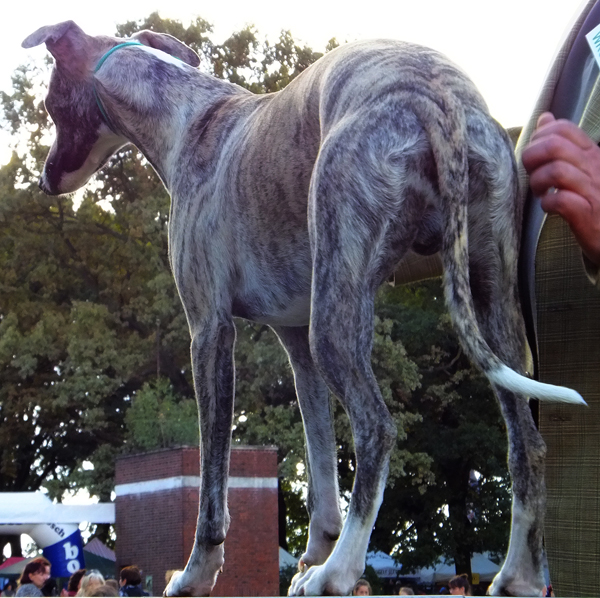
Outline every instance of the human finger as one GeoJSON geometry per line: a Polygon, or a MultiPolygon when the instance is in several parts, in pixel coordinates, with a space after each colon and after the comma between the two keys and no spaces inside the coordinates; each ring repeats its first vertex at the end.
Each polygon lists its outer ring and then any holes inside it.
{"type": "Polygon", "coordinates": [[[536,128],[540,128],[556,120],[553,114],[549,112],[543,112],[539,117],[536,124],[536,128]]]}
{"type": "Polygon", "coordinates": [[[583,169],[586,158],[585,151],[577,144],[573,143],[570,139],[554,134],[550,134],[538,138],[527,146],[523,151],[522,156],[522,161],[526,170],[530,173],[545,164],[558,160],[566,162],[583,169]]]}
{"type": "Polygon", "coordinates": [[[561,160],[555,160],[550,162],[546,163],[535,169],[530,174],[529,183],[534,195],[540,197],[546,194],[550,188],[554,188],[560,190],[570,191],[586,197],[590,196],[590,180],[588,175],[580,168],[567,161],[561,160]]]}
{"type": "Polygon", "coordinates": [[[545,124],[539,125],[532,135],[530,141],[532,143],[544,137],[555,135],[569,140],[583,149],[587,149],[594,144],[588,135],[578,126],[574,123],[565,119],[554,120],[548,120],[545,124]]]}
{"type": "Polygon", "coordinates": [[[589,218],[592,211],[590,204],[585,197],[575,192],[563,189],[549,192],[540,197],[541,205],[544,211],[553,214],[557,214],[564,218],[569,223],[577,224],[580,220],[589,218]]]}

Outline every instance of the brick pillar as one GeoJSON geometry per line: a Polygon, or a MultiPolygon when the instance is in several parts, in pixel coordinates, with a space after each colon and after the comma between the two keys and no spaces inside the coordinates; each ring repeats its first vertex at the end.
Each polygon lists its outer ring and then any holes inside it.
{"type": "MultiPolygon", "coordinates": [[[[167,570],[184,568],[192,548],[198,510],[199,466],[199,452],[197,448],[183,447],[121,457],[116,462],[116,555],[119,568],[133,563],[142,569],[144,576],[152,575],[152,594],[160,597],[165,587],[165,575],[167,570]]],[[[212,596],[278,596],[279,590],[278,507],[277,484],[277,450],[272,447],[237,447],[232,450],[228,496],[231,524],[225,543],[225,564],[212,596]]]]}

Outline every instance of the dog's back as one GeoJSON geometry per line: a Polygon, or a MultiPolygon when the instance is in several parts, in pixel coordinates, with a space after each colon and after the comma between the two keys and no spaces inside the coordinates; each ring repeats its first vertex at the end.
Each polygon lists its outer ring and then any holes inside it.
{"type": "Polygon", "coordinates": [[[310,239],[311,213],[349,227],[357,217],[363,220],[365,238],[354,225],[345,238],[355,240],[345,246],[348,276],[363,269],[358,263],[361,244],[377,242],[382,246],[368,271],[372,287],[388,277],[409,248],[420,254],[443,253],[447,302],[460,339],[472,359],[494,382],[512,390],[554,400],[579,401],[578,395],[532,382],[507,370],[506,365],[521,370],[526,355],[516,285],[516,268],[521,221],[515,163],[508,135],[490,116],[484,101],[465,74],[438,52],[412,44],[387,40],[350,43],[328,54],[279,93],[266,98],[245,121],[245,133],[235,151],[228,153],[222,168],[235,175],[229,177],[244,214],[243,225],[234,235],[245,257],[246,277],[242,276],[242,295],[236,302],[240,315],[268,323],[291,324],[293,311],[296,324],[308,323],[308,296],[313,271],[310,239]],[[360,191],[354,201],[352,192],[326,210],[316,205],[323,194],[316,188],[326,177],[328,184],[360,191]],[[289,284],[282,285],[280,264],[288,264],[289,284]],[[277,304],[295,307],[271,315],[277,304]],[[266,287],[276,292],[264,305],[266,287]],[[269,245],[258,242],[269,230],[269,245]],[[379,223],[387,219],[384,235],[379,223]],[[246,281],[260,281],[253,289],[246,281]],[[368,239],[369,231],[379,239],[368,239]]]}

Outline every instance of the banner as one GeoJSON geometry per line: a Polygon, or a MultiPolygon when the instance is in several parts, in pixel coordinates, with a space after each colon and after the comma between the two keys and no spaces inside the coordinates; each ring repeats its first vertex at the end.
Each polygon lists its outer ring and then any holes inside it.
{"type": "MultiPolygon", "coordinates": [[[[69,535],[64,528],[73,526],[60,526],[53,524],[59,537],[59,541],[43,548],[43,554],[50,562],[52,566],[51,571],[52,577],[69,577],[77,570],[85,567],[83,548],[83,543],[80,531],[78,528],[69,535]]],[[[30,531],[30,535],[35,539],[34,535],[30,531]]]]}

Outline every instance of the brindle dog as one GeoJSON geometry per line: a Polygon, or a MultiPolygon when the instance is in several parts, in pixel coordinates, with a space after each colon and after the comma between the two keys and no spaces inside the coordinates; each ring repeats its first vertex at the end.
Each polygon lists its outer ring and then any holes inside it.
{"type": "Polygon", "coordinates": [[[135,143],[158,172],[172,197],[169,236],[171,265],[190,326],[193,370],[201,424],[201,495],[195,546],[184,571],[173,576],[165,595],[209,595],[223,564],[223,543],[229,524],[226,500],[234,389],[234,316],[272,326],[289,355],[305,426],[308,459],[310,528],[308,545],[290,589],[290,595],[348,594],[363,570],[370,534],[382,499],[390,453],[396,441],[396,426],[385,406],[371,368],[375,293],[410,249],[423,255],[441,252],[447,305],[462,345],[493,385],[507,424],[513,492],[512,532],[508,557],[491,588],[494,594],[541,595],[543,586],[541,550],[544,503],[544,444],[532,420],[526,396],[581,403],[576,392],[537,383],[522,375],[527,351],[515,280],[521,217],[512,145],[503,129],[491,118],[482,99],[466,76],[438,52],[406,43],[382,40],[347,44],[324,56],[279,93],[258,95],[200,72],[198,55],[174,38],[144,30],[122,47],[122,39],[88,36],[71,21],[40,29],[24,41],[25,48],[45,43],[56,60],[45,105],[57,128],[40,184],[49,195],[78,190],[123,144],[135,143]],[[348,515],[343,526],[338,500],[335,441],[329,406],[330,390],[348,412],[354,436],[357,469],[348,515]]]}

